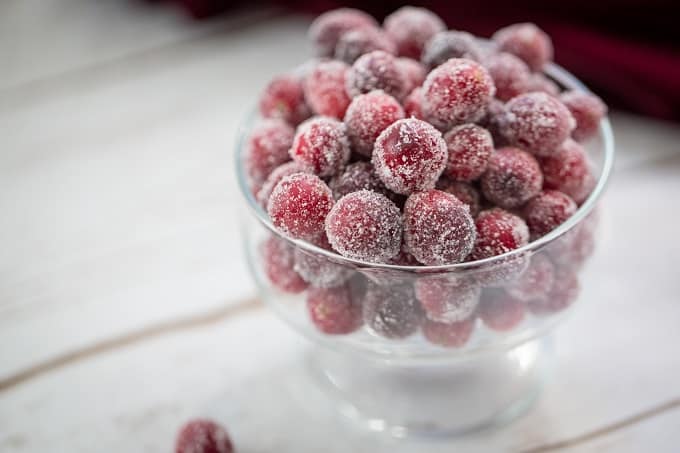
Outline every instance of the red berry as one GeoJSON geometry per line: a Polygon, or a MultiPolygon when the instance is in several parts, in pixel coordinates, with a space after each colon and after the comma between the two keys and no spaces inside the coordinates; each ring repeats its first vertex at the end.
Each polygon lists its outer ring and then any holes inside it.
{"type": "Polygon", "coordinates": [[[492,99],[485,115],[478,123],[489,131],[491,134],[495,147],[498,148],[509,145],[507,141],[501,132],[505,121],[508,115],[505,109],[505,104],[497,99],[492,99]]]}
{"type": "Polygon", "coordinates": [[[513,297],[521,301],[527,302],[531,300],[545,297],[552,287],[554,280],[555,269],[551,261],[543,253],[532,256],[530,264],[526,271],[510,286],[506,288],[507,292],[513,297]]]}
{"type": "Polygon", "coordinates": [[[262,243],[260,251],[263,265],[263,269],[270,282],[278,289],[285,292],[294,294],[302,292],[307,288],[307,284],[294,269],[294,248],[283,240],[272,236],[262,243]]]}
{"type": "Polygon", "coordinates": [[[327,57],[332,56],[338,41],[343,34],[351,30],[365,27],[374,28],[378,26],[374,18],[362,11],[356,9],[346,8],[339,8],[322,14],[316,18],[309,28],[309,36],[314,46],[318,56],[327,57]]]}
{"type": "Polygon", "coordinates": [[[371,156],[375,141],[382,131],[397,120],[404,118],[404,110],[396,99],[382,91],[377,90],[357,96],[353,99],[346,112],[344,119],[349,139],[354,151],[365,156],[371,156]]]}
{"type": "Polygon", "coordinates": [[[503,101],[507,101],[516,96],[527,91],[529,87],[531,74],[530,70],[524,62],[510,53],[502,52],[492,54],[484,59],[484,65],[489,73],[494,82],[496,89],[495,97],[503,101]]]}
{"type": "Polygon", "coordinates": [[[380,50],[392,54],[396,54],[396,46],[392,39],[378,28],[367,27],[363,27],[346,32],[341,36],[335,49],[335,58],[350,64],[354,63],[360,56],[375,50],[380,50]]]}
{"type": "Polygon", "coordinates": [[[493,208],[481,212],[477,217],[475,221],[477,233],[475,245],[471,255],[472,260],[479,260],[503,254],[521,247],[529,243],[529,231],[525,222],[519,217],[511,213],[500,208],[493,208]]]}
{"type": "Polygon", "coordinates": [[[424,81],[427,74],[426,68],[419,62],[410,58],[403,57],[401,58],[397,58],[397,64],[404,76],[405,84],[405,92],[410,93],[416,88],[421,86],[424,81]]]}
{"type": "MultiPolygon", "coordinates": [[[[300,276],[305,281],[318,288],[330,288],[339,286],[351,277],[351,271],[345,267],[320,254],[296,247],[294,255],[295,262],[294,269],[300,276]]],[[[325,235],[321,235],[320,239],[315,241],[315,245],[326,250],[331,250],[331,247],[325,235]]]]}
{"type": "Polygon", "coordinates": [[[423,112],[425,116],[432,124],[441,129],[447,129],[462,123],[479,121],[484,115],[495,91],[492,79],[486,69],[479,64],[471,60],[454,58],[449,60],[436,68],[429,73],[423,85],[423,112]]]}
{"type": "Polygon", "coordinates": [[[508,209],[519,207],[540,192],[543,182],[543,178],[539,164],[533,156],[528,153],[517,148],[505,147],[496,150],[492,155],[485,173],[481,179],[481,186],[482,192],[487,199],[500,207],[508,209]]]}
{"type": "Polygon", "coordinates": [[[567,195],[561,192],[553,190],[547,190],[532,198],[523,209],[523,214],[530,231],[532,240],[537,239],[547,234],[559,226],[575,213],[577,209],[576,203],[567,195]]]}
{"type": "Polygon", "coordinates": [[[294,238],[311,240],[318,237],[324,230],[324,222],[333,205],[333,199],[332,192],[324,182],[315,175],[301,173],[297,173],[282,179],[273,190],[268,203],[267,211],[274,225],[285,234],[294,238]]]}
{"type": "Polygon", "coordinates": [[[360,161],[349,165],[345,168],[344,172],[336,176],[328,183],[333,193],[335,199],[338,200],[347,194],[361,190],[368,190],[384,194],[388,191],[377,176],[376,176],[370,163],[360,161]]]}
{"type": "Polygon", "coordinates": [[[282,75],[273,79],[264,90],[260,99],[259,107],[261,115],[266,118],[279,118],[295,126],[310,116],[311,112],[305,101],[301,79],[292,75],[282,75]]]}
{"type": "Polygon", "coordinates": [[[315,66],[305,79],[303,86],[306,101],[315,113],[332,117],[342,119],[351,100],[347,93],[345,88],[349,66],[343,62],[337,61],[322,61],[315,66]]]}
{"type": "Polygon", "coordinates": [[[584,141],[594,136],[597,132],[600,121],[607,113],[607,108],[600,98],[592,94],[581,91],[574,90],[563,93],[559,98],[570,111],[576,122],[576,126],[571,135],[578,141],[584,141]]]}
{"type": "Polygon", "coordinates": [[[560,89],[558,85],[553,81],[541,73],[534,73],[530,76],[527,87],[526,92],[534,92],[532,91],[544,92],[550,95],[557,97],[560,93],[560,89]]]}
{"type": "Polygon", "coordinates": [[[480,208],[480,195],[478,191],[475,187],[468,183],[444,179],[440,179],[437,184],[437,189],[444,191],[453,195],[469,207],[471,216],[475,217],[479,214],[480,208]]]}
{"type": "Polygon", "coordinates": [[[505,107],[507,115],[501,131],[510,143],[523,148],[537,155],[550,155],[563,142],[568,138],[575,125],[574,119],[566,106],[554,97],[542,92],[532,92],[519,95],[508,102],[505,107]]]}
{"type": "Polygon", "coordinates": [[[473,220],[469,212],[469,208],[454,196],[448,193],[433,189],[412,194],[407,200],[404,209],[404,241],[407,248],[420,262],[426,265],[441,265],[457,263],[463,261],[473,248],[476,234],[473,220]]]}
{"type": "Polygon", "coordinates": [[[537,316],[546,316],[556,313],[565,309],[573,303],[577,298],[580,290],[577,274],[570,270],[558,268],[555,277],[553,286],[546,297],[539,299],[535,299],[529,302],[528,306],[531,313],[537,316]]]}
{"type": "Polygon", "coordinates": [[[326,334],[334,335],[351,333],[358,329],[362,324],[362,308],[360,300],[356,299],[351,289],[348,285],[344,285],[332,288],[310,288],[307,294],[307,308],[312,321],[319,331],[326,334]]]}
{"type": "Polygon", "coordinates": [[[298,128],[289,152],[293,160],[306,167],[319,176],[331,176],[341,171],[349,160],[351,151],[346,126],[340,121],[327,117],[314,117],[301,124],[298,128]]]}
{"type": "Polygon", "coordinates": [[[395,57],[387,52],[376,50],[363,55],[356,60],[348,72],[346,80],[346,89],[348,94],[352,97],[375,90],[382,90],[388,94],[400,100],[404,98],[407,94],[406,90],[407,86],[405,77],[400,68],[395,57]]]}
{"type": "Polygon", "coordinates": [[[523,275],[527,268],[529,263],[529,257],[524,253],[520,253],[512,256],[500,258],[484,264],[478,267],[474,272],[474,276],[478,283],[486,287],[504,287],[511,284],[523,275]]]}
{"type": "Polygon", "coordinates": [[[469,182],[477,179],[483,174],[487,167],[490,158],[494,150],[494,147],[491,135],[487,130],[474,124],[465,124],[453,128],[444,135],[444,139],[447,145],[448,155],[448,160],[445,175],[454,180],[469,182]]]}
{"type": "Polygon", "coordinates": [[[197,419],[189,422],[184,425],[179,432],[175,448],[175,453],[233,453],[234,449],[228,434],[225,429],[213,421],[205,419],[197,419]]]}
{"type": "Polygon", "coordinates": [[[487,327],[496,331],[508,331],[514,328],[521,323],[525,316],[526,308],[525,303],[512,297],[502,290],[495,289],[483,291],[479,307],[479,316],[487,327]]]}
{"type": "Polygon", "coordinates": [[[293,140],[294,132],[291,126],[281,120],[270,119],[262,122],[255,126],[247,142],[245,167],[252,182],[257,185],[261,185],[270,173],[278,166],[290,160],[288,152],[293,140]]]}
{"type": "Polygon", "coordinates": [[[424,319],[422,308],[414,296],[412,287],[408,285],[396,285],[382,286],[370,284],[364,300],[363,311],[364,321],[371,330],[382,337],[394,339],[404,338],[416,332],[424,319]]]}
{"type": "Polygon", "coordinates": [[[591,171],[586,153],[582,146],[573,140],[568,139],[558,147],[556,151],[551,155],[540,159],[539,161],[544,174],[544,188],[558,190],[570,196],[577,204],[581,204],[588,196],[595,185],[595,178],[591,171]]]}
{"type": "Polygon", "coordinates": [[[459,322],[449,323],[438,322],[427,319],[423,325],[423,335],[430,343],[449,348],[458,348],[464,346],[469,340],[474,330],[475,324],[475,319],[471,318],[459,322]]]}
{"type": "Polygon", "coordinates": [[[271,194],[277,184],[285,177],[297,173],[308,173],[311,171],[304,166],[296,162],[288,162],[281,165],[271,172],[257,193],[256,199],[261,206],[266,209],[271,194]]]}
{"type": "Polygon", "coordinates": [[[444,63],[452,58],[464,58],[477,61],[481,58],[483,53],[478,41],[474,36],[469,33],[460,31],[443,31],[433,36],[427,43],[423,51],[421,58],[422,63],[427,67],[432,69],[444,63]]]}
{"type": "Polygon", "coordinates": [[[544,66],[548,62],[553,59],[553,48],[551,40],[549,36],[534,24],[530,23],[519,23],[508,26],[497,31],[491,38],[497,43],[500,50],[513,54],[521,59],[534,71],[540,71],[544,66]]]}
{"type": "Polygon", "coordinates": [[[424,46],[432,36],[441,31],[446,29],[446,25],[436,14],[424,8],[409,6],[404,6],[387,16],[384,21],[384,27],[386,31],[392,38],[396,42],[399,55],[419,60],[424,46]]]}
{"type": "Polygon", "coordinates": [[[428,318],[435,321],[449,323],[461,321],[470,317],[474,312],[479,301],[480,291],[480,286],[470,279],[454,276],[438,277],[419,278],[415,283],[415,294],[422,305],[428,318]]]}
{"type": "Polygon", "coordinates": [[[329,241],[335,250],[344,256],[364,261],[385,263],[400,251],[402,228],[400,212],[396,205],[383,195],[378,193],[366,190],[356,192],[350,193],[339,200],[330,212],[326,220],[326,231],[329,241]]]}
{"type": "Polygon", "coordinates": [[[403,103],[404,110],[406,118],[414,118],[422,120],[423,119],[422,106],[422,87],[417,87],[406,97],[403,103]]]}
{"type": "Polygon", "coordinates": [[[378,137],[375,143],[372,160],[377,175],[389,189],[397,193],[407,195],[415,191],[433,188],[437,180],[445,168],[447,157],[446,145],[439,131],[426,122],[413,118],[408,118],[397,121],[385,129],[378,137]]]}

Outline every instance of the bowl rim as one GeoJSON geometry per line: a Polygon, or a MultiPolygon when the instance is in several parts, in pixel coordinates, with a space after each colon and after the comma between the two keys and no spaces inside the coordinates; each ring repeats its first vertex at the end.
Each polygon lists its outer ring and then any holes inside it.
{"type": "MultiPolygon", "coordinates": [[[[503,263],[512,258],[534,253],[567,233],[587,218],[596,206],[607,186],[613,169],[615,149],[614,138],[610,122],[607,116],[601,119],[599,126],[599,133],[602,139],[602,145],[604,152],[602,167],[598,176],[596,185],[588,197],[571,217],[557,228],[540,238],[512,251],[480,260],[433,266],[408,266],[383,263],[376,263],[345,257],[333,251],[326,250],[304,240],[291,238],[280,232],[271,222],[267,214],[257,201],[249,186],[243,163],[248,135],[258,115],[256,109],[252,109],[250,113],[240,125],[238,129],[236,144],[235,159],[238,184],[252,214],[269,230],[278,237],[307,252],[323,256],[337,263],[359,268],[366,268],[415,273],[448,272],[466,271],[503,263]]],[[[554,63],[548,63],[544,69],[544,73],[568,89],[579,90],[593,94],[580,80],[560,66],[554,63]]]]}

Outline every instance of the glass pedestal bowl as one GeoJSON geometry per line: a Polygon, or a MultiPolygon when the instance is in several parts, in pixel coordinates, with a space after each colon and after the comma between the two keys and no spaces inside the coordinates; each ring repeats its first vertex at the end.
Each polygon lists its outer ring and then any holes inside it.
{"type": "MultiPolygon", "coordinates": [[[[507,422],[528,408],[538,394],[551,358],[549,334],[587,288],[579,288],[579,273],[594,248],[598,205],[612,168],[614,149],[612,133],[607,118],[602,121],[597,136],[586,145],[598,181],[592,193],[569,220],[547,235],[515,251],[488,259],[445,266],[402,266],[367,263],[343,257],[303,241],[289,239],[277,232],[249,189],[243,169],[245,141],[253,122],[245,123],[236,150],[238,179],[250,213],[241,217],[246,255],[262,299],[284,320],[314,343],[309,362],[309,376],[341,413],[364,424],[367,428],[397,435],[454,435],[507,422]],[[428,316],[424,315],[423,305],[428,307],[428,316]]],[[[587,90],[577,79],[556,65],[550,65],[545,73],[565,88],[587,90]]]]}

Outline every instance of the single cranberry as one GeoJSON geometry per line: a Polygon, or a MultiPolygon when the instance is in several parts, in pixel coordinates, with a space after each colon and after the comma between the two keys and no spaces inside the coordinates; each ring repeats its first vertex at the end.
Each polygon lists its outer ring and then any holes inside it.
{"type": "Polygon", "coordinates": [[[550,37],[543,31],[533,23],[518,23],[506,27],[499,30],[492,36],[492,40],[496,42],[500,50],[513,54],[521,59],[534,71],[540,71],[553,57],[553,47],[550,37]]]}
{"type": "Polygon", "coordinates": [[[396,57],[384,51],[376,50],[363,55],[356,60],[348,72],[346,80],[346,91],[352,97],[375,90],[382,90],[388,94],[400,100],[406,96],[407,83],[400,66],[398,65],[396,57]]]}
{"type": "Polygon", "coordinates": [[[404,99],[403,106],[406,118],[414,118],[422,120],[423,119],[422,106],[422,87],[418,87],[413,89],[409,95],[404,99]]]}
{"type": "Polygon", "coordinates": [[[175,453],[233,453],[234,449],[229,436],[225,429],[214,421],[205,419],[196,419],[188,422],[181,428],[178,435],[175,448],[175,453]]]}
{"type": "Polygon", "coordinates": [[[490,54],[484,59],[483,63],[494,82],[496,89],[495,97],[503,101],[507,101],[514,97],[527,91],[529,87],[531,74],[529,67],[520,59],[510,53],[504,52],[490,54]]]}
{"type": "Polygon", "coordinates": [[[451,323],[444,323],[427,319],[423,325],[423,335],[430,343],[448,348],[459,348],[464,346],[469,340],[474,330],[475,322],[475,318],[470,318],[462,321],[451,323]]]}
{"type": "Polygon", "coordinates": [[[507,292],[514,298],[524,302],[545,297],[553,286],[555,270],[554,266],[548,257],[544,254],[537,254],[532,257],[529,265],[526,271],[511,285],[506,288],[507,292]]]}
{"type": "Polygon", "coordinates": [[[461,31],[442,31],[433,36],[427,43],[423,51],[421,58],[422,63],[427,67],[432,69],[444,63],[452,58],[464,58],[477,61],[482,58],[483,52],[477,39],[469,33],[461,31]]]}
{"type": "Polygon", "coordinates": [[[569,110],[576,121],[576,126],[572,133],[575,140],[582,141],[586,140],[596,135],[601,119],[607,114],[607,107],[600,98],[592,94],[576,90],[564,92],[559,98],[569,110]]]}
{"type": "Polygon", "coordinates": [[[414,284],[416,296],[421,303],[428,318],[435,321],[449,323],[461,321],[470,317],[474,312],[479,301],[480,291],[479,285],[472,279],[454,275],[435,276],[420,278],[414,284]]]}
{"type": "Polygon", "coordinates": [[[288,150],[292,144],[294,133],[293,128],[282,120],[274,119],[270,119],[262,122],[255,126],[246,144],[245,164],[247,172],[251,182],[259,186],[275,168],[289,160],[288,150]]]}
{"type": "Polygon", "coordinates": [[[446,29],[446,26],[439,16],[431,11],[424,8],[409,6],[405,6],[400,8],[385,18],[383,26],[386,31],[392,38],[396,42],[399,55],[415,59],[419,59],[421,55],[423,48],[433,35],[446,29]]]}
{"type": "Polygon", "coordinates": [[[348,334],[357,330],[363,324],[361,301],[355,298],[351,289],[347,284],[332,288],[310,288],[307,294],[307,308],[312,321],[319,331],[326,334],[333,335],[348,334]]]}
{"type": "Polygon", "coordinates": [[[533,156],[526,152],[514,147],[505,147],[496,150],[491,157],[486,171],[481,179],[481,191],[488,200],[500,207],[508,209],[519,207],[540,192],[543,182],[543,178],[539,164],[533,156]]]}
{"type": "Polygon", "coordinates": [[[306,101],[313,111],[318,114],[333,117],[338,119],[342,119],[351,100],[346,91],[345,87],[348,73],[350,68],[346,63],[339,61],[320,61],[304,80],[303,87],[306,101]]]}
{"type": "Polygon", "coordinates": [[[402,57],[396,60],[404,76],[405,84],[405,92],[410,93],[416,88],[421,86],[424,81],[427,74],[426,68],[419,62],[410,58],[402,57]]]}
{"type": "Polygon", "coordinates": [[[494,208],[480,212],[475,221],[477,232],[475,246],[471,253],[471,258],[475,260],[479,260],[499,255],[511,251],[528,244],[529,240],[529,231],[525,222],[519,217],[507,211],[500,208],[494,208]]]}
{"type": "Polygon", "coordinates": [[[293,160],[306,167],[319,176],[331,176],[340,172],[349,160],[351,150],[346,126],[338,120],[328,117],[314,117],[301,124],[298,128],[289,152],[293,160]]]}
{"type": "Polygon", "coordinates": [[[335,49],[335,58],[343,61],[349,64],[353,64],[360,56],[373,51],[378,50],[384,51],[391,54],[397,54],[396,46],[392,39],[380,29],[371,27],[363,27],[346,32],[341,36],[335,49]]]}
{"type": "Polygon", "coordinates": [[[272,192],[277,184],[285,177],[289,176],[296,173],[309,173],[310,171],[308,168],[296,162],[287,162],[274,169],[267,178],[256,195],[257,201],[265,210],[272,192]]]}
{"type": "Polygon", "coordinates": [[[559,226],[575,213],[577,209],[576,203],[567,195],[561,192],[553,190],[546,190],[530,200],[523,209],[523,215],[528,226],[533,241],[547,234],[559,226]]]}
{"type": "Polygon", "coordinates": [[[339,8],[322,14],[316,18],[309,28],[309,35],[318,56],[324,57],[328,57],[332,56],[338,41],[342,35],[351,30],[364,27],[373,28],[379,27],[377,23],[373,17],[362,11],[350,8],[339,8]]]}
{"type": "Polygon", "coordinates": [[[447,145],[448,155],[448,160],[445,175],[454,180],[469,182],[477,179],[483,174],[487,167],[490,158],[494,150],[494,146],[491,135],[488,131],[480,126],[473,124],[465,124],[453,128],[444,135],[444,139],[447,145]]]}
{"type": "Polygon", "coordinates": [[[588,197],[595,185],[596,181],[591,171],[586,152],[581,145],[570,139],[568,139],[560,145],[554,153],[549,156],[539,159],[540,164],[543,171],[545,189],[558,190],[570,196],[577,204],[581,204],[588,197]]]}
{"type": "Polygon", "coordinates": [[[526,303],[512,297],[503,290],[495,289],[487,289],[483,291],[479,306],[479,316],[487,327],[493,330],[502,332],[511,330],[521,323],[525,316],[526,310],[526,303]]]}
{"type": "Polygon", "coordinates": [[[526,92],[532,92],[534,91],[543,92],[556,97],[560,95],[560,88],[554,81],[550,79],[542,73],[534,73],[530,76],[527,87],[526,92]]]}
{"type": "Polygon", "coordinates": [[[528,307],[532,314],[539,316],[545,316],[557,313],[569,307],[577,298],[580,290],[578,278],[575,272],[571,270],[557,268],[553,286],[548,295],[542,298],[533,300],[528,303],[528,307]]]}
{"type": "Polygon", "coordinates": [[[437,189],[444,191],[453,195],[469,207],[472,217],[476,217],[480,211],[480,195],[478,190],[472,185],[468,183],[458,181],[454,181],[443,178],[437,182],[437,189]]]}
{"type": "Polygon", "coordinates": [[[363,306],[363,318],[369,328],[378,335],[386,338],[397,339],[408,337],[418,330],[424,318],[422,308],[414,296],[413,289],[410,285],[393,285],[381,286],[374,284],[369,284],[363,306]]]}
{"type": "Polygon", "coordinates": [[[376,176],[372,166],[369,162],[360,161],[351,164],[346,167],[343,173],[338,174],[330,180],[329,185],[333,193],[335,199],[338,200],[347,194],[363,190],[368,190],[384,194],[387,194],[387,190],[381,180],[376,176]]]}
{"type": "Polygon", "coordinates": [[[293,75],[282,75],[275,78],[267,85],[260,98],[259,107],[261,115],[266,118],[278,118],[287,122],[292,125],[296,125],[308,118],[312,114],[305,100],[301,79],[293,75]]]}
{"type": "Polygon", "coordinates": [[[346,112],[344,122],[347,128],[347,134],[354,151],[366,156],[371,156],[375,141],[382,131],[397,120],[404,118],[404,110],[397,100],[393,97],[380,90],[376,90],[358,96],[353,99],[346,112]]]}
{"type": "Polygon", "coordinates": [[[295,260],[294,255],[294,248],[283,240],[272,236],[262,243],[260,247],[260,251],[264,273],[272,284],[278,289],[287,293],[296,294],[305,290],[308,285],[294,269],[295,260]]]}

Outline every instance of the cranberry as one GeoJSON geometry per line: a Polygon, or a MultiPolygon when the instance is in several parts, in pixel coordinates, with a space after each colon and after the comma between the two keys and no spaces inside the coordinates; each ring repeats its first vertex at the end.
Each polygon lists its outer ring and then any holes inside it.
{"type": "Polygon", "coordinates": [[[592,190],[596,181],[591,171],[586,153],[582,146],[573,140],[568,139],[558,147],[556,151],[551,155],[540,159],[539,161],[544,175],[544,188],[558,190],[570,196],[577,204],[581,204],[588,196],[592,190]]]}
{"type": "Polygon", "coordinates": [[[497,148],[507,146],[508,142],[502,134],[501,131],[508,115],[505,109],[505,104],[497,99],[492,99],[485,115],[478,123],[490,132],[495,146],[497,148]]]}
{"type": "Polygon", "coordinates": [[[407,195],[415,191],[433,188],[437,180],[445,168],[447,157],[446,145],[440,133],[429,124],[414,117],[397,121],[385,129],[378,137],[375,143],[372,160],[377,175],[389,189],[397,193],[407,195]]]}
{"type": "Polygon", "coordinates": [[[500,287],[504,287],[514,282],[523,275],[529,264],[529,258],[525,252],[513,255],[496,259],[482,265],[474,271],[474,276],[478,283],[488,288],[500,287]]]}
{"type": "Polygon", "coordinates": [[[271,194],[275,187],[283,178],[296,173],[308,173],[310,172],[308,168],[296,162],[288,162],[281,165],[271,172],[257,193],[256,199],[261,206],[266,209],[271,194]]]}
{"type": "Polygon", "coordinates": [[[446,323],[430,320],[426,320],[423,326],[423,335],[430,343],[444,347],[451,348],[458,348],[464,346],[469,340],[474,330],[475,324],[475,320],[471,318],[458,322],[450,323],[446,323]]]}
{"type": "Polygon", "coordinates": [[[510,286],[506,288],[507,292],[514,298],[524,302],[540,298],[545,297],[553,285],[555,272],[553,264],[543,253],[532,256],[530,264],[526,271],[510,286]]]}
{"type": "Polygon", "coordinates": [[[300,78],[293,75],[283,75],[275,78],[271,81],[265,89],[260,99],[259,106],[261,115],[266,118],[279,118],[295,126],[310,116],[311,112],[305,101],[303,89],[300,78]]]}
{"type": "Polygon", "coordinates": [[[422,87],[417,87],[404,99],[403,105],[405,113],[405,117],[410,118],[423,119],[422,106],[422,87]]]}
{"type": "Polygon", "coordinates": [[[521,323],[525,316],[526,308],[525,303],[512,297],[504,291],[496,289],[483,291],[479,307],[479,316],[487,327],[496,331],[507,331],[511,330],[521,323]]]}
{"type": "Polygon", "coordinates": [[[484,116],[495,91],[492,79],[486,69],[479,64],[471,60],[454,58],[449,60],[436,68],[429,73],[423,85],[423,112],[425,116],[432,124],[441,129],[448,129],[455,125],[468,122],[476,122],[484,116]]]}
{"type": "Polygon", "coordinates": [[[502,52],[489,55],[483,62],[493,81],[496,88],[496,92],[495,97],[503,101],[507,101],[520,94],[528,91],[531,74],[530,70],[524,62],[510,53],[502,52]]]}
{"type": "Polygon", "coordinates": [[[375,90],[382,90],[400,100],[406,96],[407,83],[404,75],[394,56],[384,51],[376,50],[363,55],[356,60],[347,74],[346,83],[346,89],[348,94],[352,97],[375,90]]]}
{"type": "Polygon", "coordinates": [[[530,92],[534,91],[543,92],[553,96],[559,96],[560,92],[559,86],[553,81],[541,73],[532,73],[529,79],[528,84],[526,91],[530,92]]]}
{"type": "Polygon", "coordinates": [[[577,209],[576,203],[567,195],[561,192],[553,190],[547,190],[532,198],[523,209],[523,214],[530,231],[532,240],[537,239],[547,234],[559,226],[575,213],[577,209]]]}
{"type": "Polygon", "coordinates": [[[528,307],[532,314],[539,316],[545,316],[553,314],[563,310],[570,306],[577,298],[580,290],[577,274],[571,270],[558,268],[555,277],[553,286],[547,296],[543,298],[533,300],[528,303],[528,307]]]}
{"type": "Polygon", "coordinates": [[[295,294],[302,292],[307,288],[307,284],[294,269],[294,248],[283,240],[272,236],[260,245],[260,252],[262,260],[263,269],[270,282],[278,289],[285,292],[295,294]]]}
{"type": "Polygon", "coordinates": [[[452,58],[465,58],[478,61],[482,56],[483,52],[476,38],[469,33],[460,31],[443,31],[433,36],[427,43],[423,51],[421,59],[422,63],[427,67],[432,69],[444,63],[452,58]]]}
{"type": "Polygon", "coordinates": [[[331,176],[341,171],[349,160],[351,151],[346,126],[340,121],[327,117],[314,117],[301,124],[298,128],[289,152],[293,160],[308,168],[314,173],[320,176],[331,176]]]}
{"type": "Polygon", "coordinates": [[[320,115],[324,115],[340,119],[344,116],[346,110],[351,100],[346,91],[345,87],[348,73],[350,67],[345,63],[338,61],[323,61],[318,63],[305,79],[303,84],[305,99],[314,112],[320,115]]]}
{"type": "Polygon", "coordinates": [[[228,434],[224,428],[211,420],[203,419],[195,419],[185,424],[179,432],[175,448],[175,453],[233,453],[234,449],[228,434]]]}
{"type": "Polygon", "coordinates": [[[581,91],[574,90],[565,92],[561,95],[560,99],[569,110],[576,121],[576,126],[571,135],[578,141],[584,141],[594,136],[597,132],[600,121],[607,113],[607,108],[600,98],[592,94],[581,91]]]}
{"type": "Polygon", "coordinates": [[[548,62],[553,59],[553,47],[549,36],[534,24],[530,23],[519,23],[508,26],[497,31],[491,38],[497,43],[500,50],[513,54],[521,59],[534,71],[540,71],[544,66],[548,62]]]}
{"type": "Polygon", "coordinates": [[[466,124],[455,127],[444,135],[444,139],[447,145],[448,153],[448,160],[445,175],[454,180],[469,182],[478,179],[485,171],[489,160],[494,150],[494,147],[491,135],[488,131],[480,126],[472,124],[466,124]]]}
{"type": "Polygon", "coordinates": [[[351,145],[356,152],[366,156],[371,156],[375,141],[382,131],[397,120],[404,118],[404,110],[396,99],[380,90],[376,90],[358,96],[353,99],[345,114],[344,120],[351,145]]]}
{"type": "Polygon", "coordinates": [[[294,131],[291,126],[281,120],[270,119],[259,123],[253,130],[248,140],[246,149],[245,164],[249,177],[254,184],[261,185],[267,177],[275,168],[289,160],[288,151],[293,141],[294,131]]]}
{"type": "Polygon", "coordinates": [[[416,266],[420,265],[417,259],[408,251],[403,243],[402,244],[399,253],[390,259],[389,263],[394,265],[405,266],[416,266]]]}
{"type": "Polygon", "coordinates": [[[381,286],[374,284],[370,284],[365,297],[363,307],[363,316],[365,322],[373,332],[385,338],[396,339],[408,337],[417,331],[423,320],[422,308],[414,296],[412,287],[408,285],[397,285],[381,286]]]}
{"type": "Polygon", "coordinates": [[[401,58],[397,58],[397,63],[401,70],[405,81],[405,92],[410,93],[416,88],[421,86],[424,81],[427,74],[426,68],[419,62],[410,58],[403,57],[401,58]]]}
{"type": "Polygon", "coordinates": [[[543,182],[543,178],[540,167],[535,158],[528,153],[517,148],[505,147],[495,151],[492,155],[485,173],[481,179],[481,186],[482,192],[487,199],[500,207],[508,209],[519,207],[540,192],[543,182]]]}
{"type": "Polygon", "coordinates": [[[343,34],[354,29],[367,27],[374,28],[378,26],[374,18],[362,11],[350,8],[339,8],[322,14],[316,18],[309,28],[309,36],[316,50],[317,56],[327,57],[332,56],[338,41],[343,34]]]}
{"type": "MultiPolygon", "coordinates": [[[[329,288],[336,287],[344,283],[351,275],[351,271],[345,267],[320,254],[311,251],[307,251],[296,247],[294,255],[295,262],[294,269],[300,276],[305,281],[318,288],[329,288]]],[[[325,235],[321,235],[320,239],[315,241],[315,245],[326,250],[331,250],[331,247],[325,235]]]]}
{"type": "Polygon", "coordinates": [[[333,205],[333,199],[332,192],[324,182],[315,175],[301,173],[297,173],[282,179],[274,189],[270,197],[267,208],[269,216],[276,227],[285,234],[297,239],[316,239],[324,230],[324,222],[333,205]]]}
{"type": "Polygon", "coordinates": [[[511,251],[528,244],[529,240],[529,231],[525,222],[519,217],[511,213],[500,208],[494,208],[480,212],[475,221],[477,233],[475,245],[470,257],[475,260],[479,260],[499,255],[511,251]]]}
{"type": "Polygon", "coordinates": [[[461,321],[470,317],[474,312],[479,301],[480,291],[480,286],[470,279],[453,275],[447,276],[436,276],[420,278],[415,282],[415,294],[422,305],[428,318],[435,321],[449,323],[461,321]]]}
{"type": "Polygon", "coordinates": [[[550,155],[563,142],[568,138],[574,128],[575,122],[567,107],[554,97],[542,92],[532,92],[520,95],[510,100],[505,106],[507,117],[502,129],[502,133],[510,143],[528,150],[537,155],[550,155]]]}
{"type": "Polygon", "coordinates": [[[348,334],[353,332],[362,326],[362,307],[360,301],[354,297],[353,292],[347,284],[339,287],[329,288],[310,288],[307,294],[307,308],[312,321],[319,331],[329,335],[348,334]]]}
{"type": "Polygon", "coordinates": [[[437,189],[444,191],[453,195],[469,207],[471,216],[475,217],[479,214],[480,208],[480,196],[479,192],[475,187],[468,183],[444,179],[440,179],[437,184],[437,189]]]}
{"type": "Polygon", "coordinates": [[[429,40],[433,36],[437,33],[446,29],[444,22],[435,14],[431,11],[424,8],[409,6],[404,6],[387,16],[384,21],[384,27],[386,31],[392,38],[396,42],[399,55],[419,60],[424,46],[429,40]]]}
{"type": "Polygon", "coordinates": [[[363,162],[359,161],[349,165],[345,168],[344,172],[336,176],[328,183],[333,193],[335,199],[337,200],[350,193],[365,189],[379,193],[386,194],[387,190],[374,172],[371,164],[367,162],[363,162]]]}
{"type": "Polygon", "coordinates": [[[375,50],[380,50],[392,54],[396,54],[396,47],[391,38],[379,29],[370,27],[364,27],[349,31],[341,36],[335,49],[335,58],[350,64],[354,63],[360,56],[375,50]]]}
{"type": "Polygon", "coordinates": [[[361,190],[349,194],[340,199],[330,212],[326,220],[326,232],[329,240],[334,249],[344,256],[364,261],[375,262],[386,262],[400,251],[402,228],[400,212],[396,205],[383,195],[367,190],[361,190]]]}
{"type": "Polygon", "coordinates": [[[407,249],[422,263],[428,265],[441,265],[457,263],[463,261],[473,248],[476,234],[473,220],[469,212],[469,208],[454,196],[448,193],[433,189],[412,194],[407,200],[404,209],[404,239],[407,249]]]}

